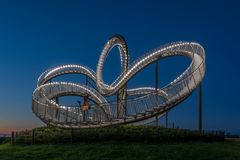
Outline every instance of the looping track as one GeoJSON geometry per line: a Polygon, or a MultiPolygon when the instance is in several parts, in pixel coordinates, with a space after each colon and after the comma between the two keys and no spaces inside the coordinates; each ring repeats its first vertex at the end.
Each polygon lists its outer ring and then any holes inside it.
{"type": "Polygon", "coordinates": [[[105,126],[117,124],[129,123],[133,123],[151,118],[157,115],[163,114],[168,110],[174,107],[189,96],[202,80],[205,73],[205,54],[204,49],[200,44],[192,42],[176,42],[164,45],[148,52],[136,60],[131,64],[129,64],[129,55],[127,45],[123,37],[119,35],[111,37],[104,47],[98,62],[96,73],[91,69],[85,66],[79,65],[65,65],[53,68],[46,71],[39,77],[37,84],[37,88],[34,90],[32,98],[32,106],[33,112],[44,122],[56,126],[66,128],[89,128],[105,126]],[[179,55],[191,58],[191,63],[185,71],[175,79],[163,88],[158,89],[158,95],[155,94],[155,88],[149,87],[136,88],[132,89],[127,89],[126,86],[129,80],[144,68],[151,64],[164,58],[179,55]],[[102,73],[105,59],[115,45],[119,48],[121,63],[121,73],[112,84],[106,84],[102,78],[102,73]],[[95,102],[85,114],[81,107],[61,106],[63,105],[58,104],[57,98],[63,96],[67,96],[72,95],[83,96],[88,95],[88,98],[95,102]],[[66,74],[79,74],[84,75],[91,79],[95,84],[96,88],[80,84],[64,82],[50,82],[54,78],[66,74]],[[120,101],[114,102],[108,102],[106,97],[116,95],[120,96],[120,101]],[[126,99],[127,96],[133,96],[138,98],[130,99],[126,99]],[[119,108],[123,109],[119,115],[119,108]]]}

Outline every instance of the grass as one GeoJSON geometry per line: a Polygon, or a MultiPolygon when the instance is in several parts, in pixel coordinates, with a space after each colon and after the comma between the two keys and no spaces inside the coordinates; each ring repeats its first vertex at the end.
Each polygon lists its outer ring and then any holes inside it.
{"type": "MultiPolygon", "coordinates": [[[[214,132],[202,133],[197,130],[177,129],[166,128],[153,126],[137,126],[125,125],[123,126],[116,126],[99,128],[81,129],[75,129],[73,133],[73,137],[71,139],[71,130],[57,128],[55,127],[43,127],[34,129],[34,142],[37,144],[45,144],[68,143],[72,140],[79,143],[90,142],[105,142],[109,141],[134,142],[176,142],[199,141],[208,141],[206,142],[215,141],[224,141],[224,132],[214,132]]],[[[32,144],[32,139],[33,131],[29,130],[23,131],[18,133],[18,135],[15,139],[17,144],[32,144]]]]}
{"type": "Polygon", "coordinates": [[[226,160],[235,160],[240,159],[240,141],[227,141],[225,142],[184,142],[174,143],[176,142],[168,143],[130,143],[124,142],[86,143],[72,144],[32,145],[16,145],[4,144],[0,145],[0,159],[3,160],[42,160],[73,160],[77,159],[84,160],[110,160],[114,159],[121,160],[119,159],[126,160],[130,159],[133,160],[139,160],[143,159],[150,160],[158,159],[177,160],[177,159],[182,160],[205,160],[209,159],[226,160]]]}

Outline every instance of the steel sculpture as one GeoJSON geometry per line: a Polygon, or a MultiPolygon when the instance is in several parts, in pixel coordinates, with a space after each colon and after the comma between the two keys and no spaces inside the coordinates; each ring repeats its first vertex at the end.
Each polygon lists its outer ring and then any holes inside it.
{"type": "Polygon", "coordinates": [[[205,73],[205,54],[204,49],[200,44],[193,42],[177,42],[166,44],[148,52],[129,65],[129,58],[128,47],[123,37],[119,35],[112,36],[104,46],[97,65],[96,73],[91,69],[85,66],[79,65],[66,65],[55,67],[44,72],[38,79],[37,86],[32,95],[32,108],[34,113],[45,123],[56,126],[66,128],[89,128],[114,125],[116,124],[137,123],[153,119],[155,116],[162,115],[188,97],[201,82],[205,73]],[[167,85],[161,88],[145,87],[130,89],[127,88],[128,81],[140,71],[149,65],[162,59],[172,56],[177,56],[179,55],[189,57],[192,61],[188,68],[179,76],[167,85]],[[104,63],[107,56],[113,47],[118,47],[120,53],[121,65],[121,73],[112,84],[108,84],[103,81],[102,74],[104,63]],[[95,84],[91,86],[82,84],[63,82],[53,82],[52,79],[66,74],[79,74],[84,75],[95,84]],[[58,103],[58,98],[62,96],[71,96],[69,95],[85,97],[83,105],[75,106],[65,106],[58,103]],[[107,98],[113,96],[117,96],[117,102],[108,102],[107,98]],[[93,101],[95,103],[89,103],[89,100],[93,101]]]}

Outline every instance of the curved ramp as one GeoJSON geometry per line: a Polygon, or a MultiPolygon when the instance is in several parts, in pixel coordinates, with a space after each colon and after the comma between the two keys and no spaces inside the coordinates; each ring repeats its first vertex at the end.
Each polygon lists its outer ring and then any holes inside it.
{"type": "Polygon", "coordinates": [[[87,67],[79,65],[65,65],[53,68],[46,71],[39,77],[37,84],[37,88],[34,90],[32,98],[32,108],[34,113],[44,122],[55,126],[67,128],[83,128],[107,126],[117,124],[134,123],[148,119],[150,119],[155,116],[163,114],[168,110],[174,107],[189,96],[202,80],[205,73],[205,53],[203,48],[200,44],[192,42],[176,42],[164,45],[148,52],[136,60],[131,64],[129,64],[129,55],[127,45],[123,37],[119,35],[111,37],[104,47],[98,62],[96,73],[91,69],[87,67]],[[154,87],[146,87],[127,89],[127,85],[128,81],[144,68],[153,63],[167,57],[179,55],[189,57],[192,61],[188,68],[180,75],[167,85],[162,88],[157,89],[157,95],[154,87]],[[102,78],[102,73],[105,60],[111,50],[114,46],[118,47],[121,61],[121,73],[112,84],[106,84],[102,78]],[[86,112],[81,106],[63,106],[58,103],[56,98],[69,95],[86,96],[95,103],[89,106],[86,112]],[[95,88],[81,84],[62,82],[50,82],[53,78],[61,76],[67,74],[79,74],[84,75],[91,79],[95,84],[95,88]],[[113,96],[118,95],[118,101],[114,102],[108,102],[107,97],[113,96]],[[127,99],[127,97],[136,97],[132,98],[127,99]]]}

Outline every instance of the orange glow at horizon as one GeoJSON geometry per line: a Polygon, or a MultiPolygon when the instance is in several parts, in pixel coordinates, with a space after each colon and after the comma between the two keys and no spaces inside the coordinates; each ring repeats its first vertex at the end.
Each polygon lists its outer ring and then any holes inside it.
{"type": "Polygon", "coordinates": [[[21,131],[23,131],[27,129],[32,129],[40,126],[37,125],[33,126],[34,125],[28,126],[30,125],[19,125],[15,124],[17,125],[13,125],[5,126],[0,124],[0,134],[11,134],[12,131],[16,132],[21,131]]]}

